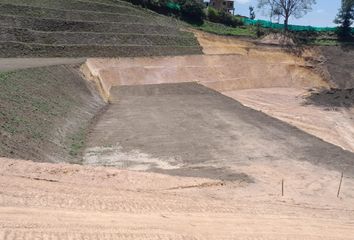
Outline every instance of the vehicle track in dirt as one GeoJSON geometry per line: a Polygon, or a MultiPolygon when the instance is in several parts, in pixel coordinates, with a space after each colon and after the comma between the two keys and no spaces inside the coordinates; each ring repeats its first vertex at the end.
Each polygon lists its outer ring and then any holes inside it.
{"type": "MultiPolygon", "coordinates": [[[[309,239],[350,239],[354,232],[354,209],[350,208],[352,199],[346,197],[341,200],[335,200],[321,190],[310,197],[314,202],[322,194],[323,201],[303,204],[297,196],[286,197],[258,194],[253,184],[246,184],[227,182],[221,185],[215,180],[195,178],[186,178],[149,173],[134,172],[101,167],[96,168],[62,164],[42,164],[19,160],[0,159],[0,238],[8,240],[19,239],[143,239],[309,239]],[[253,197],[246,197],[250,192],[254,193],[253,197]],[[196,188],[182,188],[191,185],[196,188]]],[[[353,180],[344,180],[348,183],[353,180]]]]}

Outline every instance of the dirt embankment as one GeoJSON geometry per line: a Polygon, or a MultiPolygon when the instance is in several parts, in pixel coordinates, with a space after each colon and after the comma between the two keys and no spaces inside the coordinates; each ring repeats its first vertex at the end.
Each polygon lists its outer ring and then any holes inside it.
{"type": "Polygon", "coordinates": [[[325,88],[329,87],[327,82],[323,80],[320,76],[312,71],[306,66],[304,61],[300,58],[279,52],[272,53],[268,51],[260,51],[251,53],[255,55],[204,55],[152,58],[130,58],[108,59],[88,59],[82,69],[86,78],[96,82],[100,87],[105,98],[109,98],[110,89],[115,86],[128,85],[158,84],[165,83],[197,82],[211,88],[219,91],[243,89],[258,88],[281,87],[310,88],[314,87],[325,88]]]}
{"type": "Polygon", "coordinates": [[[104,105],[104,103],[94,89],[92,85],[82,78],[78,65],[62,65],[58,66],[54,66],[13,71],[0,73],[0,152],[0,156],[6,157],[28,159],[39,161],[62,162],[77,162],[81,153],[84,144],[85,130],[90,121],[95,115],[104,105]]]}
{"type": "Polygon", "coordinates": [[[337,88],[342,89],[354,89],[354,47],[346,46],[341,47],[339,46],[334,46],[332,47],[321,47],[320,49],[321,53],[324,57],[323,62],[324,67],[326,67],[330,75],[330,80],[337,88]]]}
{"type": "MultiPolygon", "coordinates": [[[[315,83],[320,79],[328,85],[323,89],[318,85],[313,88],[289,74],[281,77],[281,81],[290,83],[286,85],[275,85],[277,70],[265,81],[264,73],[258,74],[261,82],[269,84],[255,85],[249,88],[234,88],[229,83],[222,88],[217,86],[207,85],[239,101],[244,105],[266,113],[271,116],[286,122],[304,131],[347,150],[354,151],[354,136],[353,121],[354,91],[350,89],[354,86],[353,61],[353,52],[350,48],[328,47],[300,49],[301,55],[294,55],[297,51],[293,52],[287,47],[267,45],[253,41],[249,42],[238,38],[218,36],[201,32],[195,32],[205,54],[217,54],[222,55],[235,54],[244,56],[248,59],[256,59],[262,62],[282,63],[287,62],[310,83],[315,83]],[[288,82],[291,78],[295,82],[288,82]]],[[[248,69],[253,73],[253,69],[248,69]]]]}

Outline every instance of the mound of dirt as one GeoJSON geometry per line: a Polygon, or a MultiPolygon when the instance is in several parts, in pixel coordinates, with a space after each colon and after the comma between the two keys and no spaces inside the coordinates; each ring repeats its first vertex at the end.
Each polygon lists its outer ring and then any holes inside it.
{"type": "Polygon", "coordinates": [[[85,132],[85,128],[98,111],[104,106],[104,103],[94,90],[93,86],[81,77],[77,65],[61,65],[56,66],[37,68],[0,73],[0,156],[15,158],[20,158],[41,161],[59,162],[63,161],[68,162],[77,162],[84,144],[85,132]]]}
{"type": "Polygon", "coordinates": [[[290,46],[294,46],[295,44],[294,40],[290,37],[283,34],[277,33],[273,34],[269,34],[262,38],[260,42],[261,43],[266,44],[281,45],[290,46]]]}

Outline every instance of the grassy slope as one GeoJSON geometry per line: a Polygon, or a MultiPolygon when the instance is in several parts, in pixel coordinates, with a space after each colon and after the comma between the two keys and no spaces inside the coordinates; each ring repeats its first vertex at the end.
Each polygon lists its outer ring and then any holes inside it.
{"type": "Polygon", "coordinates": [[[4,57],[37,56],[43,57],[47,56],[58,57],[87,57],[100,56],[104,57],[127,56],[171,55],[192,54],[201,54],[200,46],[193,35],[179,30],[180,26],[177,21],[130,4],[126,2],[111,0],[35,0],[31,1],[23,0],[3,0],[0,4],[0,56],[4,57]]]}
{"type": "Polygon", "coordinates": [[[89,90],[86,80],[82,79],[75,66],[54,66],[52,67],[46,67],[22,70],[11,72],[0,73],[0,156],[29,159],[33,159],[41,161],[76,161],[76,157],[80,154],[83,142],[83,135],[82,128],[89,124],[89,120],[97,113],[104,104],[96,94],[89,90]]]}
{"type": "MultiPolygon", "coordinates": [[[[239,36],[253,38],[257,38],[257,27],[253,26],[249,26],[231,27],[216,23],[205,21],[204,25],[196,26],[191,27],[207,32],[220,35],[233,36],[239,36]]],[[[294,34],[302,44],[308,45],[325,46],[334,46],[349,45],[353,45],[353,42],[346,41],[340,41],[334,32],[311,32],[313,33],[305,32],[295,32],[294,34]]],[[[264,28],[260,28],[259,31],[260,35],[263,36],[269,33],[274,33],[280,30],[273,30],[264,28]]]]}
{"type": "Polygon", "coordinates": [[[203,31],[220,35],[235,36],[243,36],[247,37],[256,38],[256,31],[255,27],[249,26],[235,27],[231,27],[221,24],[205,21],[203,25],[197,26],[193,26],[193,27],[203,31]]]}

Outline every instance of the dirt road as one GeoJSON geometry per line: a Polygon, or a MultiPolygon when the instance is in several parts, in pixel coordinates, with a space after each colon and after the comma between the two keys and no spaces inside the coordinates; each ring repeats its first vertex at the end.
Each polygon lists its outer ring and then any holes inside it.
{"type": "MultiPolygon", "coordinates": [[[[287,186],[285,197],[281,197],[280,192],[273,185],[263,184],[270,176],[263,174],[252,184],[237,182],[223,182],[207,179],[184,178],[155,174],[125,171],[108,168],[97,168],[58,164],[42,164],[16,160],[0,159],[0,238],[8,240],[20,239],[172,239],[352,239],[354,232],[354,223],[353,194],[349,198],[349,190],[353,183],[353,179],[345,179],[344,191],[348,193],[337,199],[326,192],[332,185],[321,185],[326,178],[333,174],[322,169],[311,169],[310,165],[304,166],[308,170],[315,170],[314,175],[324,174],[317,184],[313,183],[307,186],[308,195],[296,195],[297,189],[291,185],[287,186]]],[[[288,173],[294,170],[298,173],[299,167],[289,169],[288,173]]],[[[258,171],[254,166],[253,171],[258,171]]],[[[268,171],[263,167],[262,171],[268,171]]]]}

